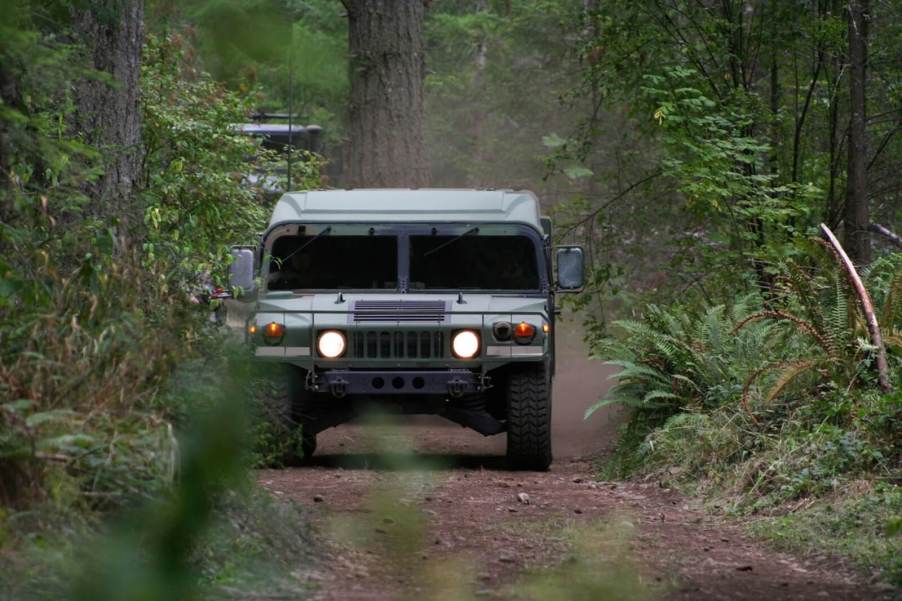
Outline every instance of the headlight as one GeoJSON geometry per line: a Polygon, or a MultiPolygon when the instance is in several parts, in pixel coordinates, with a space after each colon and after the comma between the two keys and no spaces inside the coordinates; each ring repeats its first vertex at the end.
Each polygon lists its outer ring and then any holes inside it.
{"type": "Polygon", "coordinates": [[[479,337],[474,331],[468,330],[464,330],[455,334],[452,340],[452,350],[454,355],[459,358],[466,359],[472,358],[478,353],[480,344],[479,337]]]}
{"type": "Polygon", "coordinates": [[[338,358],[344,354],[346,347],[346,339],[344,333],[334,330],[321,332],[317,342],[317,348],[320,356],[327,358],[338,358]]]}

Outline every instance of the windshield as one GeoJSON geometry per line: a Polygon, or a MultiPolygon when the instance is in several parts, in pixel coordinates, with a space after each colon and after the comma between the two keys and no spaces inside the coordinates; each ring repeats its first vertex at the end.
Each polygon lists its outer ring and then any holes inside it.
{"type": "Polygon", "coordinates": [[[268,285],[269,290],[324,289],[397,289],[397,238],[393,236],[375,236],[333,235],[324,233],[316,236],[282,236],[275,240],[272,249],[268,285]]]}
{"type": "Polygon", "coordinates": [[[410,289],[433,289],[538,290],[540,286],[536,249],[532,240],[525,236],[499,235],[479,235],[475,229],[458,236],[410,236],[410,289]]]}

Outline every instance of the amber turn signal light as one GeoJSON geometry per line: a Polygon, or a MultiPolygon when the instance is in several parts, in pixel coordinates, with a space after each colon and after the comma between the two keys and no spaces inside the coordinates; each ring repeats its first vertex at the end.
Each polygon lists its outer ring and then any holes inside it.
{"type": "Polygon", "coordinates": [[[275,322],[271,322],[264,327],[263,334],[264,338],[271,342],[279,341],[284,334],[285,329],[284,325],[275,322]]]}
{"type": "Polygon", "coordinates": [[[514,338],[517,343],[522,344],[528,344],[534,338],[536,331],[535,326],[526,322],[519,322],[514,329],[514,338]]]}

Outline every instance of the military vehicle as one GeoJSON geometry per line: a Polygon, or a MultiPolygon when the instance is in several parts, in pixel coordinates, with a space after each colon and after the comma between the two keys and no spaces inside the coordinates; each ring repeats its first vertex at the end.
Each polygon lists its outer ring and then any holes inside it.
{"type": "Polygon", "coordinates": [[[254,122],[233,124],[232,128],[236,133],[260,140],[260,146],[264,149],[274,151],[285,160],[285,165],[277,167],[274,172],[255,170],[246,174],[244,178],[247,185],[259,189],[267,200],[273,200],[286,191],[281,180],[286,179],[291,182],[291,164],[289,149],[295,161],[305,161],[305,155],[302,151],[313,153],[322,153],[322,128],[314,124],[303,126],[292,123],[289,114],[263,113],[252,115],[254,122]],[[277,120],[288,121],[288,123],[273,123],[277,120]]]}
{"type": "Polygon", "coordinates": [[[231,284],[244,300],[253,302],[245,334],[257,360],[286,364],[292,381],[287,414],[301,429],[301,452],[308,457],[315,451],[317,433],[353,419],[367,403],[389,404],[405,413],[437,414],[486,435],[507,434],[507,460],[513,469],[546,470],[552,461],[551,437],[552,381],[555,369],[555,293],[581,290],[585,256],[577,246],[552,247],[550,220],[540,216],[538,198],[529,191],[430,189],[358,189],[287,193],[278,201],[268,227],[256,247],[232,247],[231,284]]]}

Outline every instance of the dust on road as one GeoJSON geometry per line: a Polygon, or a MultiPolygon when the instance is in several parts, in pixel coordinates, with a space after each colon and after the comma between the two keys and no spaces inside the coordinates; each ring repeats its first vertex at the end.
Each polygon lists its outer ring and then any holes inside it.
{"type": "Polygon", "coordinates": [[[591,458],[610,449],[621,417],[611,410],[585,422],[583,411],[607,386],[611,368],[586,359],[576,336],[566,336],[570,344],[560,349],[553,415],[555,462],[547,473],[505,471],[503,435],[488,438],[436,418],[415,418],[388,425],[349,424],[320,434],[318,454],[310,467],[260,471],[258,480],[277,496],[290,497],[310,507],[314,524],[324,540],[323,559],[312,571],[318,600],[525,598],[524,573],[559,573],[552,590],[565,593],[567,587],[587,586],[573,568],[600,573],[603,586],[592,589],[624,598],[644,592],[668,599],[788,600],[793,599],[877,599],[882,593],[832,559],[805,560],[773,551],[745,536],[737,526],[703,513],[688,500],[657,482],[596,482],[591,458]],[[605,540],[608,558],[579,558],[577,550],[582,534],[594,532],[605,540]],[[606,580],[619,580],[613,589],[606,580]],[[570,572],[559,572],[570,563],[570,572]]]}

